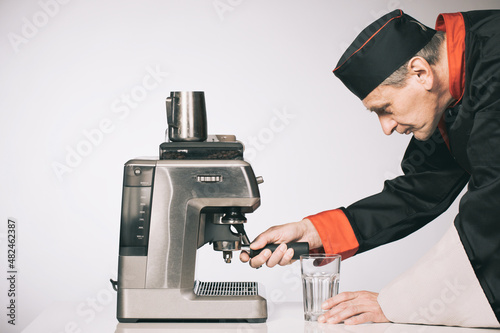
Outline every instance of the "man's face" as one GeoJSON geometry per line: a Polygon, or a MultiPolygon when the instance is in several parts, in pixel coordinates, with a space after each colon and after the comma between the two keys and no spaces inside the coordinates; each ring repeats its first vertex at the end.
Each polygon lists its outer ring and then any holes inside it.
{"type": "Polygon", "coordinates": [[[415,138],[422,141],[429,139],[434,132],[438,124],[440,116],[444,110],[440,110],[438,106],[438,102],[435,95],[426,90],[419,84],[410,78],[402,88],[397,88],[390,86],[379,86],[364,99],[363,103],[367,109],[377,114],[383,130],[386,135],[390,135],[395,131],[401,134],[408,134],[413,133],[415,138]]]}

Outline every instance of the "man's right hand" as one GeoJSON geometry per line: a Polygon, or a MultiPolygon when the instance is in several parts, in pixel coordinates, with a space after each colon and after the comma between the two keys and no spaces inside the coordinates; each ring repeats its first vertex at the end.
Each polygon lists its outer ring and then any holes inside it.
{"type": "Polygon", "coordinates": [[[278,264],[283,266],[292,263],[293,249],[288,249],[285,243],[294,242],[308,242],[310,250],[323,246],[320,237],[310,220],[304,219],[303,221],[274,226],[259,235],[250,245],[250,249],[257,250],[262,248],[269,244],[281,244],[273,253],[268,249],[263,250],[260,254],[251,259],[246,251],[240,252],[240,261],[245,262],[250,261],[250,266],[254,268],[258,268],[265,264],[269,267],[273,267],[278,264]]]}

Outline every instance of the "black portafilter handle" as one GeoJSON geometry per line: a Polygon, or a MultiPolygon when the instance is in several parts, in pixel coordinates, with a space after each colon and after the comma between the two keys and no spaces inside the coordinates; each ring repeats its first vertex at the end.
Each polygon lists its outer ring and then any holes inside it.
{"type": "MultiPolygon", "coordinates": [[[[309,244],[306,242],[292,242],[286,244],[288,248],[293,248],[294,250],[294,254],[292,258],[293,259],[300,259],[300,255],[304,255],[309,254],[309,244]]],[[[273,253],[280,244],[269,244],[264,247],[264,248],[256,250],[252,250],[251,248],[249,254],[251,258],[252,258],[256,256],[261,253],[264,249],[270,249],[273,253]]]]}

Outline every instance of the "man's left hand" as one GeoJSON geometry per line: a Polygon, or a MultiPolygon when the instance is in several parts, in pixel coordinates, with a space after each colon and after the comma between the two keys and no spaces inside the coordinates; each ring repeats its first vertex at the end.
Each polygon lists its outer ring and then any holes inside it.
{"type": "Polygon", "coordinates": [[[356,292],[343,292],[329,299],[323,303],[322,308],[325,310],[329,310],[318,318],[318,322],[334,324],[342,322],[348,325],[353,325],[368,322],[380,323],[389,321],[385,316],[377,300],[378,293],[363,291],[356,292]]]}

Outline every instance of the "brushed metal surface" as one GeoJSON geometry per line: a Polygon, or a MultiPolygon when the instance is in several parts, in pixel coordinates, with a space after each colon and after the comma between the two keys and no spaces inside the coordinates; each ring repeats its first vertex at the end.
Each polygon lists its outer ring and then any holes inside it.
{"type": "MultiPolygon", "coordinates": [[[[197,249],[208,242],[219,244],[240,244],[241,235],[230,230],[232,224],[221,224],[220,219],[227,212],[236,207],[243,213],[251,213],[260,206],[260,195],[256,178],[250,165],[246,162],[238,160],[155,160],[148,248],[147,255],[140,259],[133,257],[120,258],[119,264],[117,317],[122,321],[153,320],[188,320],[205,319],[264,321],[267,317],[267,304],[265,299],[259,295],[247,296],[200,296],[193,293],[197,249]],[[216,182],[203,181],[208,175],[214,175],[216,182]]],[[[143,163],[140,159],[127,162],[127,167],[133,170],[135,163],[143,163]]],[[[228,246],[222,246],[219,250],[228,250],[228,246]]],[[[236,251],[240,246],[233,246],[236,251]]]]}

